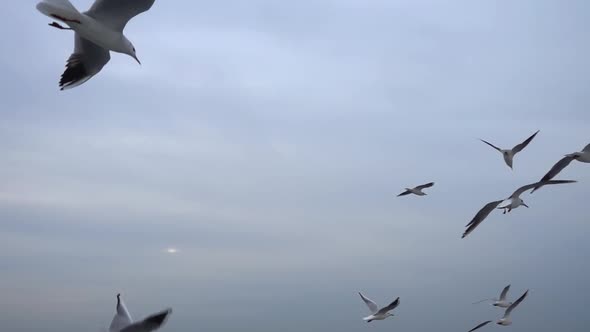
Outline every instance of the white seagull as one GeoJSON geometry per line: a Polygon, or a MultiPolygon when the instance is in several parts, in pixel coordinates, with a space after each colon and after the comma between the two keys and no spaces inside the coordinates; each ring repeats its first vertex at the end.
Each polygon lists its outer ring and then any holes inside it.
{"type": "Polygon", "coordinates": [[[170,308],[149,316],[141,321],[133,322],[133,320],[121,298],[121,294],[117,294],[117,300],[116,313],[107,332],[148,332],[156,330],[162,326],[172,311],[170,308]]]}
{"type": "Polygon", "coordinates": [[[506,308],[510,306],[512,302],[507,301],[507,294],[510,288],[510,285],[507,285],[502,291],[500,295],[499,299],[491,298],[493,299],[486,299],[473,303],[476,304],[486,301],[493,301],[492,305],[498,307],[502,308],[506,308]]]}
{"type": "Polygon", "coordinates": [[[570,180],[549,180],[551,181],[538,182],[521,187],[514,192],[511,196],[506,199],[491,202],[485,205],[465,227],[467,227],[461,238],[464,238],[468,235],[480,224],[485,220],[489,214],[493,211],[505,200],[512,200],[509,204],[498,208],[503,209],[505,213],[517,208],[522,205],[528,208],[528,206],[520,197],[521,194],[528,190],[546,185],[561,184],[574,183],[578,181],[570,180]]]}
{"type": "Polygon", "coordinates": [[[511,325],[512,321],[510,315],[513,310],[525,299],[528,294],[528,289],[527,291],[505,310],[504,316],[499,320],[497,322],[498,325],[507,326],[511,325]]]}
{"type": "Polygon", "coordinates": [[[66,70],[62,75],[59,84],[61,90],[75,87],[82,84],[98,73],[110,59],[110,51],[126,54],[132,57],[139,63],[134,46],[124,35],[123,31],[129,20],[137,15],[150,9],[156,0],[96,0],[88,11],[81,13],[67,0],[43,0],[35,7],[43,14],[67,24],[70,28],[66,28],[55,22],[49,25],[64,30],[74,30],[74,51],[67,61],[66,70]]]}
{"type": "Polygon", "coordinates": [[[434,181],[429,183],[417,186],[413,188],[405,188],[405,191],[396,196],[399,196],[397,197],[404,196],[410,194],[421,196],[427,195],[427,194],[423,192],[423,189],[432,187],[434,185],[434,181]]]}
{"type": "MultiPolygon", "coordinates": [[[[585,163],[590,163],[590,143],[580,152],[576,152],[569,154],[565,155],[565,157],[560,160],[550,169],[548,173],[544,175],[540,182],[547,181],[552,179],[558,174],[574,160],[585,163]]],[[[535,187],[531,193],[535,191],[541,187],[535,187]]]]}
{"type": "Polygon", "coordinates": [[[538,131],[528,138],[523,142],[515,146],[511,149],[501,149],[490,143],[482,139],[479,139],[483,142],[495,149],[501,153],[502,153],[505,162],[512,170],[513,166],[513,159],[516,154],[521,151],[532,141],[534,137],[538,134],[539,130],[538,131]]]}
{"type": "MultiPolygon", "coordinates": [[[[524,299],[527,295],[528,293],[528,289],[525,293],[506,309],[503,317],[496,322],[496,324],[503,326],[508,326],[512,324],[512,321],[510,315],[513,309],[517,307],[524,299]]],[[[481,323],[468,332],[472,332],[492,322],[493,321],[489,320],[482,323],[481,323]]]]}
{"type": "Polygon", "coordinates": [[[520,195],[528,190],[534,189],[536,187],[541,187],[545,185],[574,183],[578,181],[572,180],[548,180],[550,181],[538,182],[532,184],[526,185],[516,190],[509,198],[511,201],[509,204],[498,208],[504,210],[503,214],[510,212],[515,209],[522,205],[529,209],[529,207],[520,197],[520,195]]]}
{"type": "Polygon", "coordinates": [[[369,299],[359,292],[360,296],[365,303],[369,309],[372,314],[362,319],[368,323],[374,320],[383,320],[391,316],[395,315],[389,312],[397,307],[400,303],[400,299],[399,297],[394,301],[387,306],[379,309],[376,303],[369,299]]]}

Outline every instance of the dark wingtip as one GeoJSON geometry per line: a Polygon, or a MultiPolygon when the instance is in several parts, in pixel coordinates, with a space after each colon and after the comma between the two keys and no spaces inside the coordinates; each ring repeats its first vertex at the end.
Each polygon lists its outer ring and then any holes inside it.
{"type": "Polygon", "coordinates": [[[159,313],[152,316],[147,319],[148,322],[152,323],[157,326],[161,326],[165,321],[168,316],[172,313],[172,309],[170,308],[169,308],[159,313]]]}

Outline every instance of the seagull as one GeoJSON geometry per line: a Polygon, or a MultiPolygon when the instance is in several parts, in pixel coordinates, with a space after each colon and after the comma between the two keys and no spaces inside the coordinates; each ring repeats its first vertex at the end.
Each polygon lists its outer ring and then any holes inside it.
{"type": "MultiPolygon", "coordinates": [[[[527,295],[528,293],[528,289],[524,294],[506,309],[503,317],[496,322],[496,324],[503,326],[508,326],[512,324],[512,321],[510,315],[513,309],[517,307],[524,299],[527,295]]],[[[492,320],[489,320],[482,323],[481,323],[468,332],[472,332],[492,322],[492,320]]]]}
{"type": "Polygon", "coordinates": [[[434,182],[430,182],[430,183],[425,184],[412,188],[405,188],[405,191],[399,194],[398,197],[403,196],[410,194],[414,194],[420,196],[428,195],[422,191],[423,189],[432,187],[434,184],[434,182]]]}
{"type": "Polygon", "coordinates": [[[505,310],[504,316],[499,320],[497,322],[498,325],[507,326],[511,325],[512,321],[510,315],[513,310],[525,299],[528,294],[528,289],[527,291],[505,310]]]}
{"type": "Polygon", "coordinates": [[[383,320],[391,316],[395,315],[389,312],[397,307],[400,303],[400,299],[399,297],[394,301],[387,306],[379,309],[376,303],[369,299],[359,292],[359,294],[362,299],[368,307],[370,309],[371,315],[363,318],[363,320],[369,323],[374,320],[383,320]]]}
{"type": "Polygon", "coordinates": [[[501,149],[490,143],[480,138],[481,141],[490,146],[498,151],[503,155],[505,163],[512,169],[513,167],[513,159],[516,154],[524,149],[534,138],[539,132],[538,130],[523,142],[515,146],[511,149],[501,149]]]}
{"type": "MultiPolygon", "coordinates": [[[[590,144],[588,144],[581,152],[577,152],[566,155],[560,160],[551,168],[547,174],[545,174],[541,180],[541,182],[550,180],[558,174],[574,160],[576,160],[585,163],[590,163],[590,144]]],[[[532,193],[541,187],[536,187],[530,192],[532,193]]]]}
{"type": "Polygon", "coordinates": [[[110,51],[127,54],[141,64],[137,57],[135,48],[122,32],[129,20],[137,15],[150,9],[156,0],[96,0],[88,11],[81,13],[67,0],[43,0],[35,7],[43,14],[67,24],[68,28],[62,26],[56,21],[48,25],[59,29],[74,31],[74,50],[66,64],[66,70],[62,75],[58,86],[63,90],[75,87],[84,83],[101,71],[110,59],[110,51]]]}
{"type": "Polygon", "coordinates": [[[502,291],[499,299],[487,299],[476,302],[473,304],[477,304],[482,302],[491,300],[494,301],[491,305],[502,308],[507,308],[513,303],[506,300],[507,294],[510,288],[510,285],[507,285],[502,291]]]}
{"type": "Polygon", "coordinates": [[[491,202],[485,205],[465,227],[467,227],[461,238],[465,238],[468,235],[480,224],[485,220],[489,214],[497,208],[504,210],[504,214],[517,208],[522,205],[528,208],[528,206],[519,196],[526,191],[537,187],[541,187],[545,185],[560,184],[573,183],[578,182],[571,180],[549,180],[551,181],[539,182],[526,185],[517,189],[511,196],[506,199],[491,202]],[[512,200],[507,206],[497,207],[506,200],[512,200]]]}
{"type": "Polygon", "coordinates": [[[167,309],[149,316],[141,321],[133,322],[133,321],[122,299],[120,294],[117,294],[117,298],[116,313],[107,332],[150,332],[158,329],[163,325],[167,317],[172,313],[172,309],[167,309]]]}
{"type": "Polygon", "coordinates": [[[508,213],[522,205],[529,209],[529,207],[520,197],[521,194],[528,190],[533,189],[536,187],[540,187],[545,185],[573,183],[578,182],[571,180],[551,180],[543,182],[537,182],[532,184],[526,185],[516,190],[508,199],[510,199],[511,203],[507,205],[497,208],[504,210],[503,214],[508,213]]]}

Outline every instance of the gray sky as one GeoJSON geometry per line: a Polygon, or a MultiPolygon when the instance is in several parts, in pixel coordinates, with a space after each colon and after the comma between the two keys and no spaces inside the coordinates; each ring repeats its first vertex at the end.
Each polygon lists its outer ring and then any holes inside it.
{"type": "MultiPolygon", "coordinates": [[[[135,18],[125,29],[143,64],[140,68],[129,56],[115,54],[101,73],[80,87],[61,93],[56,86],[72,47],[72,33],[47,27],[50,20],[34,10],[35,1],[27,0],[3,7],[4,51],[0,53],[2,104],[0,130],[0,324],[6,331],[97,331],[111,323],[117,292],[122,292],[135,319],[169,306],[175,311],[163,331],[431,331],[465,331],[484,320],[498,318],[502,313],[486,305],[472,306],[470,302],[496,295],[509,282],[513,298],[530,288],[529,298],[514,313],[513,331],[585,331],[590,322],[585,310],[590,280],[588,214],[583,212],[590,190],[590,166],[574,162],[559,177],[579,180],[578,184],[546,188],[525,199],[532,209],[517,209],[507,216],[495,213],[465,240],[459,239],[465,225],[486,202],[509,196],[517,187],[539,179],[560,157],[590,144],[589,49],[590,5],[587,1],[398,1],[372,0],[228,1],[157,1],[150,11],[135,18]],[[383,305],[400,295],[402,301],[395,318],[367,325],[360,319],[368,313],[357,290],[383,305]],[[481,137],[505,148],[519,143],[539,128],[542,132],[515,160],[514,172],[505,167],[500,154],[476,140],[481,137]],[[435,181],[427,197],[395,197],[404,187],[435,181]],[[175,256],[164,252],[169,246],[180,249],[175,256]]],[[[75,0],[77,8],[87,9],[92,1],[75,0]]]]}

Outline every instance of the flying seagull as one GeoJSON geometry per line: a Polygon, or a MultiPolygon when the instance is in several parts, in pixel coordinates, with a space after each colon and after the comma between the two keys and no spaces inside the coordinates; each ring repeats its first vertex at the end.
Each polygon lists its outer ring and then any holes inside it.
{"type": "Polygon", "coordinates": [[[541,187],[545,185],[574,183],[578,181],[571,180],[548,180],[550,181],[538,182],[532,184],[526,185],[516,190],[508,199],[510,199],[511,203],[507,205],[497,208],[504,210],[503,214],[510,212],[515,209],[522,205],[529,209],[529,207],[520,197],[520,195],[528,190],[534,189],[536,187],[541,187]]]}
{"type": "Polygon", "coordinates": [[[486,299],[473,303],[476,304],[486,301],[493,301],[492,305],[498,307],[503,308],[507,308],[513,303],[506,300],[507,294],[510,288],[510,285],[507,285],[502,291],[499,299],[491,298],[493,299],[486,299]]]}
{"type": "Polygon", "coordinates": [[[501,149],[490,143],[480,138],[481,141],[495,149],[501,153],[502,153],[505,162],[512,170],[513,166],[513,159],[516,154],[524,149],[534,138],[539,132],[539,130],[532,135],[523,142],[515,146],[511,149],[501,149]]]}
{"type": "Polygon", "coordinates": [[[574,183],[578,181],[570,180],[549,180],[551,181],[539,182],[527,185],[526,185],[517,189],[511,196],[506,199],[491,202],[485,205],[465,227],[467,227],[461,238],[464,238],[468,235],[480,224],[485,220],[489,214],[493,211],[505,200],[512,200],[509,204],[505,206],[499,207],[499,209],[503,209],[505,213],[517,208],[522,205],[528,208],[528,206],[520,197],[520,195],[528,190],[535,188],[536,186],[541,187],[545,185],[559,184],[574,183]]]}
{"type": "MultiPolygon", "coordinates": [[[[585,163],[590,163],[590,144],[588,144],[581,152],[577,152],[566,155],[560,160],[550,169],[548,173],[544,175],[540,182],[547,181],[552,179],[558,174],[574,160],[576,160],[585,163]]],[[[531,192],[531,193],[535,191],[541,187],[535,187],[531,192]]]]}
{"type": "Polygon", "coordinates": [[[399,305],[400,301],[399,297],[394,301],[387,306],[379,309],[376,303],[369,299],[359,292],[359,294],[362,299],[368,307],[371,313],[372,314],[362,319],[368,323],[374,320],[384,320],[390,316],[394,316],[394,314],[388,312],[394,309],[399,305]]]}
{"type": "Polygon", "coordinates": [[[497,324],[504,326],[508,326],[512,324],[512,321],[510,315],[513,310],[525,299],[528,294],[528,289],[527,291],[505,310],[504,316],[499,320],[498,319],[497,324]]]}
{"type": "MultiPolygon", "coordinates": [[[[517,307],[524,299],[527,295],[528,293],[528,289],[525,293],[506,309],[503,317],[496,322],[496,324],[503,326],[508,326],[512,324],[512,321],[510,315],[513,309],[517,307]]],[[[493,321],[489,320],[482,323],[481,323],[468,332],[472,332],[482,327],[483,327],[492,322],[493,321]]]]}
{"type": "Polygon", "coordinates": [[[405,188],[405,191],[399,194],[398,197],[403,196],[410,194],[421,196],[427,195],[427,194],[423,192],[423,189],[432,187],[434,185],[434,181],[429,183],[417,186],[413,188],[405,188]]]}
{"type": "Polygon", "coordinates": [[[67,0],[43,0],[35,7],[43,14],[67,24],[69,28],[64,27],[55,21],[49,25],[58,29],[74,31],[74,50],[66,64],[66,69],[62,75],[59,84],[61,90],[69,89],[84,83],[101,71],[110,59],[110,51],[126,54],[132,57],[139,63],[134,46],[124,35],[123,31],[128,21],[137,15],[150,9],[156,0],[96,0],[88,11],[81,13],[67,0]]]}
{"type": "Polygon", "coordinates": [[[107,332],[150,332],[159,329],[165,322],[167,318],[171,313],[173,309],[167,309],[149,316],[141,321],[133,322],[133,321],[122,299],[120,294],[117,294],[117,298],[116,313],[107,332]]]}

